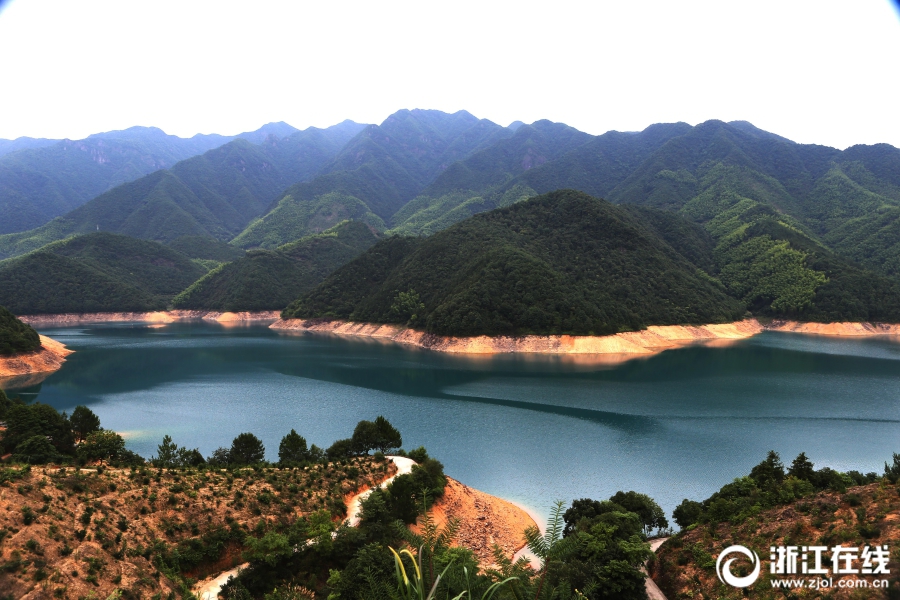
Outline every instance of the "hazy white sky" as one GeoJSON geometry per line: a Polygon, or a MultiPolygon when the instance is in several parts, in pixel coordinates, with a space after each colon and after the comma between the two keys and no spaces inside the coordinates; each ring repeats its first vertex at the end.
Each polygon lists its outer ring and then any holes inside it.
{"type": "Polygon", "coordinates": [[[233,134],[282,120],[298,127],[330,125],[345,119],[377,123],[399,108],[463,109],[501,124],[547,118],[596,134],[611,130],[638,130],[656,122],[742,119],[797,141],[843,147],[857,143],[887,142],[900,147],[900,17],[889,0],[668,1],[494,1],[416,2],[159,0],[11,0],[0,14],[0,138],[27,136],[77,139],[95,132],[149,124],[181,136],[205,133],[233,134]]]}

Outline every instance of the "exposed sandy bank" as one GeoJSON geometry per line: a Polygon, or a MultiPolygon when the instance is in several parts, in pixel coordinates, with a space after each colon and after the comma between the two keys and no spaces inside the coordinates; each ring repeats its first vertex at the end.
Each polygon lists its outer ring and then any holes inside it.
{"type": "Polygon", "coordinates": [[[840,322],[826,323],[800,322],[794,321],[775,320],[765,326],[766,330],[821,335],[863,337],[885,335],[900,335],[900,325],[896,324],[840,322]]]}
{"type": "MultiPolygon", "coordinates": [[[[507,501],[472,488],[448,477],[448,482],[443,497],[431,508],[431,516],[437,524],[443,526],[452,517],[460,520],[460,526],[455,545],[471,549],[483,564],[490,564],[494,563],[492,550],[495,543],[501,547],[506,555],[511,557],[526,544],[523,533],[526,528],[537,525],[530,515],[523,509],[507,501]]],[[[420,530],[418,525],[411,528],[415,531],[420,530]]]]}
{"type": "Polygon", "coordinates": [[[21,384],[27,380],[28,384],[36,384],[43,380],[46,376],[60,368],[65,361],[66,356],[74,352],[68,349],[62,344],[48,337],[40,335],[42,347],[38,350],[12,356],[0,357],[0,379],[3,379],[4,387],[10,387],[6,384],[12,383],[21,384]],[[6,378],[16,378],[10,381],[6,378]]]}
{"type": "Polygon", "coordinates": [[[271,321],[279,318],[280,311],[236,312],[203,311],[189,310],[174,310],[170,311],[138,312],[92,313],[73,313],[38,315],[27,315],[19,316],[20,320],[31,325],[58,324],[97,323],[108,322],[137,322],[163,324],[183,320],[198,319],[228,323],[252,321],[271,321]]]}
{"type": "Polygon", "coordinates": [[[696,326],[652,326],[643,331],[622,333],[606,336],[571,336],[567,335],[510,337],[506,336],[491,337],[481,336],[471,338],[439,336],[409,329],[400,326],[357,323],[336,320],[332,321],[294,319],[279,320],[269,326],[273,329],[285,331],[310,331],[389,340],[433,350],[454,353],[487,354],[514,352],[528,353],[646,355],[700,341],[737,340],[749,337],[763,331],[762,325],[753,318],[733,323],[696,326]]]}

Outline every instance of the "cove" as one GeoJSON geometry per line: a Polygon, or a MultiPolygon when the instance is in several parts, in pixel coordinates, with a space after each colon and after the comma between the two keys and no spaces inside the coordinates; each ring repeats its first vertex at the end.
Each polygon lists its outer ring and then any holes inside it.
{"type": "Polygon", "coordinates": [[[900,452],[900,343],[892,337],[836,338],[769,332],[722,347],[692,346],[618,364],[595,363],[584,357],[525,355],[464,356],[438,353],[389,343],[317,334],[279,334],[263,326],[230,327],[208,322],[181,322],[161,326],[124,323],[39,328],[75,351],[63,367],[38,386],[12,391],[69,412],[80,403],[98,413],[104,426],[122,433],[131,449],[149,458],[164,435],[208,455],[243,431],[252,431],[266,443],[268,459],[276,460],[279,440],[292,428],[322,448],[351,434],[356,421],[383,415],[401,430],[407,450],[422,445],[444,463],[447,474],[477,489],[524,504],[544,515],[554,499],[605,498],[617,491],[633,489],[653,496],[668,513],[684,498],[701,500],[760,461],[773,448],[787,464],[803,450],[818,467],[881,472],[892,452],[900,452]]]}

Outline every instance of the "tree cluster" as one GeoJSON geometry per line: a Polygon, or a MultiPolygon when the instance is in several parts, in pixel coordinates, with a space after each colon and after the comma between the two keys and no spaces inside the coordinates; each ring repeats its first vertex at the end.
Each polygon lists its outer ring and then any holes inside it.
{"type": "MultiPolygon", "coordinates": [[[[865,474],[856,471],[840,472],[827,467],[816,469],[805,453],[800,453],[786,469],[777,452],[770,450],[765,459],[751,469],[749,475],[736,479],[702,502],[686,499],[673,511],[673,518],[680,527],[685,528],[698,523],[708,523],[715,524],[723,522],[738,524],[766,509],[791,502],[823,490],[846,491],[847,487],[878,481],[879,475],[873,472],[865,474]]],[[[895,469],[900,475],[900,455],[895,455],[895,466],[885,465],[885,476],[889,481],[895,469]]]]}
{"type": "Polygon", "coordinates": [[[12,461],[30,464],[43,464],[51,462],[74,462],[103,461],[114,464],[139,464],[144,462],[140,456],[125,448],[125,441],[119,434],[102,428],[98,417],[86,406],[76,406],[71,417],[64,413],[60,413],[53,407],[42,403],[26,404],[18,398],[9,399],[0,389],[0,419],[7,425],[0,440],[5,453],[12,453],[12,461]]]}

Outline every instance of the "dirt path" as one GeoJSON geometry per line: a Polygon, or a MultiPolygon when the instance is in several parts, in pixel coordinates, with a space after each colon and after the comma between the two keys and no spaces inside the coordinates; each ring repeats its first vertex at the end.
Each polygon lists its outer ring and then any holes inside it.
{"type": "MultiPolygon", "coordinates": [[[[244,563],[230,570],[224,572],[214,577],[199,581],[193,588],[193,593],[201,600],[216,600],[223,586],[232,577],[236,577],[241,570],[248,567],[250,563],[244,563]]],[[[375,488],[371,488],[352,497],[347,504],[348,508],[348,520],[350,526],[358,526],[360,520],[361,502],[371,494],[375,488]]],[[[397,476],[410,473],[415,462],[409,458],[396,456],[388,457],[397,467],[397,472],[392,476],[384,480],[376,487],[381,488],[387,485],[397,476]]]]}
{"type": "MultiPolygon", "coordinates": [[[[645,581],[645,583],[647,594],[649,600],[667,600],[667,598],[649,575],[648,575],[645,581]]],[[[657,550],[668,538],[658,538],[650,541],[651,550],[655,553],[657,550]]]]}

